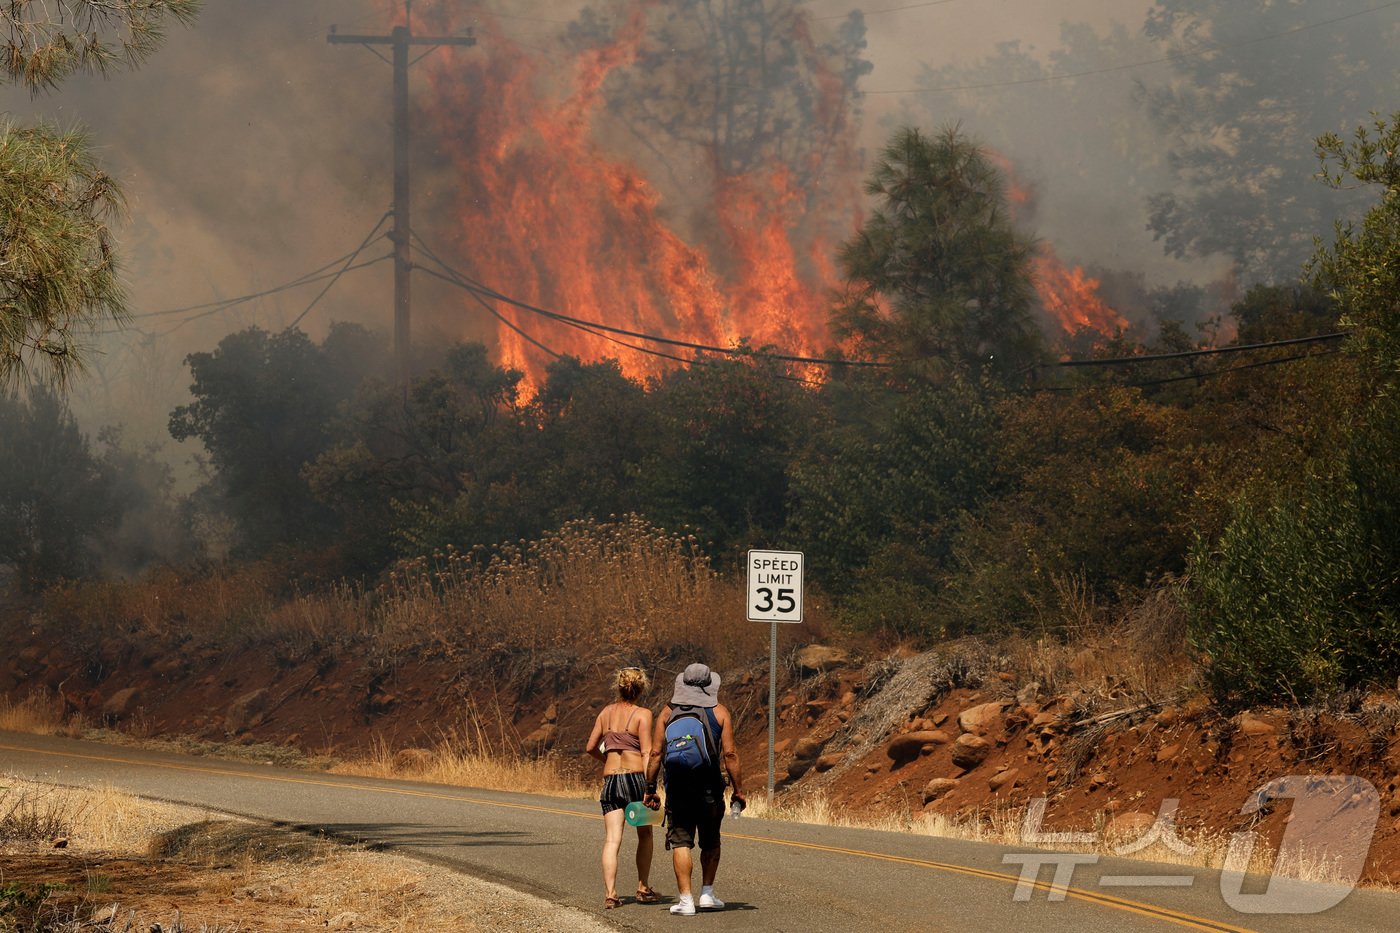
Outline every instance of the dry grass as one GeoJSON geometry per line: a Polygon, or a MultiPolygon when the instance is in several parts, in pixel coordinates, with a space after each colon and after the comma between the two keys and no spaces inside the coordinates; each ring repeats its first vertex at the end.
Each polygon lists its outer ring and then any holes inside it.
{"type": "Polygon", "coordinates": [[[150,802],[108,790],[68,789],[9,779],[0,781],[0,814],[6,800],[59,815],[68,847],[55,851],[50,838],[0,844],[0,903],[24,913],[40,929],[80,929],[104,933],[155,928],[214,931],[290,931],[311,928],[392,931],[605,930],[585,915],[522,895],[517,892],[401,857],[338,845],[301,833],[213,815],[199,809],[150,802]]]}
{"type": "Polygon", "coordinates": [[[342,584],[311,595],[285,595],[285,570],[269,564],[236,565],[193,577],[166,570],[138,583],[88,583],[48,592],[40,615],[44,625],[93,651],[115,634],[142,651],[157,637],[191,638],[214,645],[273,644],[295,657],[303,647],[363,641],[386,653],[419,647],[466,646],[484,665],[503,655],[528,658],[562,650],[585,660],[635,660],[686,651],[700,653],[717,667],[735,666],[763,653],[768,630],[743,620],[741,582],[721,576],[711,567],[693,535],[671,534],[631,516],[608,522],[576,521],[536,541],[465,552],[452,549],[395,566],[382,584],[369,590],[342,584]]]}
{"type": "Polygon", "coordinates": [[[64,735],[75,736],[81,734],[84,725],[80,717],[65,716],[64,707],[59,699],[43,692],[33,692],[22,701],[14,702],[4,696],[0,696],[0,731],[5,731],[44,735],[64,735]]]}
{"type": "Polygon", "coordinates": [[[503,548],[489,557],[482,550],[469,554],[451,550],[399,566],[379,593],[376,629],[381,637],[400,643],[426,639],[478,645],[487,652],[504,649],[536,653],[565,649],[600,658],[662,657],[681,646],[700,650],[718,666],[731,666],[761,653],[766,632],[742,619],[743,597],[737,582],[724,580],[711,568],[694,537],[669,534],[633,516],[611,523],[573,522],[536,542],[503,548]]]}
{"type": "Polygon", "coordinates": [[[338,763],[330,769],[336,773],[385,778],[406,778],[452,786],[481,788],[568,797],[586,797],[597,791],[592,785],[585,785],[561,772],[553,758],[531,758],[499,752],[491,747],[479,733],[453,730],[444,735],[431,749],[394,750],[379,736],[373,740],[370,753],[366,758],[338,763]]]}
{"type": "MultiPolygon", "coordinates": [[[[771,808],[762,794],[753,794],[743,817],[923,835],[1015,847],[1048,849],[1219,870],[1224,864],[1231,836],[1227,833],[1178,831],[1179,838],[1194,850],[1187,855],[1159,842],[1135,852],[1119,853],[1114,848],[1135,841],[1137,832],[1123,838],[1104,831],[1112,814],[1101,814],[1093,831],[1095,842],[1026,842],[1024,834],[1025,806],[1000,805],[964,818],[935,813],[887,813],[879,815],[865,815],[833,803],[823,794],[808,794],[790,798],[778,798],[771,808]]],[[[1274,868],[1275,852],[1260,844],[1252,854],[1249,872],[1265,874],[1272,869],[1282,876],[1326,884],[1336,880],[1332,864],[1300,857],[1285,860],[1274,868]]]]}
{"type": "Polygon", "coordinates": [[[1082,691],[1091,700],[1119,703],[1167,700],[1191,688],[1198,668],[1187,644],[1186,615],[1180,599],[1180,583],[1167,582],[1113,615],[1095,602],[1088,584],[1076,578],[1055,580],[1058,597],[1054,628],[1064,634],[1010,639],[1003,646],[1013,668],[1026,681],[1037,681],[1045,692],[1067,694],[1082,691]]]}

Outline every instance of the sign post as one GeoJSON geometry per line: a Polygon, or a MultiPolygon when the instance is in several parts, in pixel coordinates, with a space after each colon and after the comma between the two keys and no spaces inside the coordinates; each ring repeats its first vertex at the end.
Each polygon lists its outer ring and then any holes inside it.
{"type": "Polygon", "coordinates": [[[801,623],[803,616],[804,553],[750,549],[747,553],[747,620],[752,621],[768,621],[771,626],[770,653],[770,677],[767,794],[768,804],[772,803],[775,778],[776,690],[777,623],[801,623]]]}

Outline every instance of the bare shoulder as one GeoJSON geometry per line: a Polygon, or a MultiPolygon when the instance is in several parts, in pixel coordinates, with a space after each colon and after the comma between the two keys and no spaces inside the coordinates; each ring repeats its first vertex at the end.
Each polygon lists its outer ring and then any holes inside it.
{"type": "Polygon", "coordinates": [[[723,724],[731,721],[732,718],[730,712],[726,706],[722,704],[717,704],[714,708],[714,712],[717,720],[723,724]]]}

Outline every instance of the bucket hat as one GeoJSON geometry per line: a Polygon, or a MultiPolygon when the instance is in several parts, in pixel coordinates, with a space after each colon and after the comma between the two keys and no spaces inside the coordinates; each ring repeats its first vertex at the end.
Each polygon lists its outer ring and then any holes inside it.
{"type": "Polygon", "coordinates": [[[714,708],[718,703],[718,692],[721,682],[720,676],[703,663],[692,663],[681,673],[677,675],[671,705],[714,708]]]}

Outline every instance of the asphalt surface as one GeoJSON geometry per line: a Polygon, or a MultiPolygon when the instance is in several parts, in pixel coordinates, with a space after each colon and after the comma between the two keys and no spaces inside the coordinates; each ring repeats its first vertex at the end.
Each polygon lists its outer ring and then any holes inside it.
{"type": "MultiPolygon", "coordinates": [[[[337,776],[46,737],[0,733],[0,774],[71,785],[107,785],[142,796],[184,803],[378,844],[592,913],[623,930],[674,930],[677,925],[714,931],[1020,931],[1057,929],[1079,933],[1186,930],[1321,933],[1396,929],[1400,895],[1354,890],[1341,903],[1321,913],[1282,915],[1239,912],[1225,903],[1219,873],[1112,858],[1072,866],[1067,888],[1054,889],[1055,865],[1041,867],[1035,886],[1017,884],[1024,859],[1043,855],[1037,850],[910,835],[745,819],[727,819],[717,889],[728,908],[683,919],[668,914],[676,885],[658,835],[652,879],[664,902],[604,912],[598,854],[603,830],[596,803],[408,782],[337,776]]],[[[629,895],[635,884],[630,831],[622,853],[618,892],[629,895]]],[[[1261,878],[1243,889],[1248,894],[1265,890],[1261,878]]]]}

